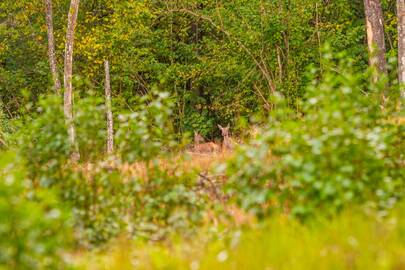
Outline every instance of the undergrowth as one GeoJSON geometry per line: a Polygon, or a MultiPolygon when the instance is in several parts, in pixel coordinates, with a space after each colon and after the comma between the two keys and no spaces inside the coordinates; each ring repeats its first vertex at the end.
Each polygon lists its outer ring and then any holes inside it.
{"type": "Polygon", "coordinates": [[[221,269],[225,270],[238,269],[333,269],[405,269],[405,224],[403,218],[405,208],[403,204],[397,208],[387,217],[383,219],[377,216],[353,209],[347,210],[332,220],[318,219],[304,225],[284,215],[277,215],[260,224],[245,229],[235,228],[230,230],[214,233],[202,229],[199,234],[190,239],[174,238],[164,243],[150,243],[119,240],[106,251],[80,254],[71,258],[80,269],[116,270],[145,269],[183,269],[202,270],[221,269]]]}

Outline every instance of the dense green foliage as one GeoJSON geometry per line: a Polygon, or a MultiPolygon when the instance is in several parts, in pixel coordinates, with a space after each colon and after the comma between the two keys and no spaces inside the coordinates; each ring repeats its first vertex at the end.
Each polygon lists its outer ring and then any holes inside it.
{"type": "MultiPolygon", "coordinates": [[[[247,117],[253,112],[269,109],[267,99],[274,89],[283,93],[293,106],[304,93],[306,81],[303,75],[307,64],[320,64],[319,48],[326,40],[338,51],[347,50],[358,66],[363,68],[367,65],[362,1],[341,0],[324,2],[316,0],[271,1],[249,0],[228,1],[194,0],[172,1],[84,1],[80,8],[75,51],[75,88],[81,97],[88,95],[90,88],[101,95],[103,78],[103,59],[109,58],[112,68],[112,88],[115,93],[114,106],[121,109],[133,108],[137,103],[136,96],[148,93],[156,86],[174,96],[175,127],[180,132],[198,129],[208,137],[218,133],[216,123],[236,122],[238,116],[247,117]]],[[[0,93],[6,110],[12,115],[18,114],[29,92],[29,100],[36,101],[40,94],[49,92],[50,74],[46,59],[46,31],[43,1],[19,1],[15,3],[4,0],[0,7],[0,75],[0,93]]],[[[58,62],[62,61],[68,0],[54,0],[54,15],[58,62]]],[[[391,45],[395,42],[394,6],[386,4],[388,22],[387,31],[391,45]]]]}
{"type": "Polygon", "coordinates": [[[97,161],[98,157],[103,156],[106,137],[104,115],[104,107],[98,98],[90,97],[81,99],[77,104],[75,121],[83,164],[79,166],[71,163],[69,142],[61,104],[58,97],[52,96],[42,99],[38,103],[38,113],[34,115],[26,129],[20,131],[20,155],[23,159],[34,184],[42,188],[55,187],[59,189],[61,197],[73,211],[77,224],[79,239],[85,246],[102,243],[125,232],[138,237],[154,238],[158,239],[181,229],[185,232],[195,224],[202,221],[203,200],[205,196],[195,189],[197,178],[194,172],[183,172],[168,168],[163,171],[159,166],[157,158],[164,155],[163,146],[169,151],[174,145],[174,137],[167,124],[171,114],[170,101],[165,93],[159,93],[156,98],[145,96],[138,102],[137,112],[122,112],[116,125],[116,139],[119,157],[112,157],[106,161],[97,161]],[[139,162],[131,168],[127,164],[128,172],[124,172],[126,162],[139,162]]]}
{"type": "Polygon", "coordinates": [[[72,172],[68,175],[61,187],[64,191],[62,196],[72,208],[77,222],[78,236],[80,243],[86,246],[93,246],[98,245],[120,235],[132,236],[136,238],[160,240],[176,232],[187,236],[197,224],[201,224],[203,211],[207,206],[206,196],[195,189],[195,176],[179,172],[174,175],[156,168],[148,168],[147,175],[139,176],[128,173],[124,173],[122,167],[114,168],[105,164],[97,163],[92,167],[72,172]]]}
{"type": "Polygon", "coordinates": [[[228,183],[229,192],[234,195],[238,202],[244,209],[251,210],[261,216],[277,207],[285,205],[291,208],[293,215],[305,216],[319,211],[327,214],[334,213],[343,207],[355,203],[370,203],[375,207],[389,208],[403,195],[405,174],[403,166],[405,147],[402,137],[405,127],[386,122],[387,116],[392,112],[380,110],[378,101],[379,90],[373,89],[365,82],[369,81],[367,73],[361,73],[349,64],[331,65],[330,59],[324,58],[328,65],[321,76],[322,80],[316,80],[307,88],[305,100],[302,104],[301,115],[296,116],[288,107],[282,105],[283,100],[278,101],[279,107],[269,117],[266,125],[251,146],[245,146],[235,158],[228,163],[227,173],[231,179],[228,183]]]}
{"type": "Polygon", "coordinates": [[[20,142],[20,152],[24,158],[30,174],[33,179],[39,181],[41,186],[49,186],[55,183],[61,174],[63,164],[67,162],[69,158],[70,148],[65,121],[63,115],[63,110],[59,98],[52,96],[38,102],[38,115],[35,115],[33,120],[27,122],[27,128],[21,129],[20,142]]]}
{"type": "Polygon", "coordinates": [[[175,142],[170,120],[172,113],[169,97],[167,93],[162,92],[154,95],[153,94],[144,96],[136,107],[134,112],[120,114],[118,117],[119,122],[116,134],[117,140],[117,147],[122,159],[129,162],[140,161],[149,161],[157,157],[162,154],[164,147],[168,150],[175,142]]]}
{"type": "Polygon", "coordinates": [[[58,199],[52,192],[45,190],[36,190],[31,187],[31,184],[26,177],[25,172],[21,166],[15,161],[16,156],[9,153],[3,153],[0,158],[0,269],[57,269],[62,263],[60,255],[68,241],[66,214],[62,208],[58,199]]]}

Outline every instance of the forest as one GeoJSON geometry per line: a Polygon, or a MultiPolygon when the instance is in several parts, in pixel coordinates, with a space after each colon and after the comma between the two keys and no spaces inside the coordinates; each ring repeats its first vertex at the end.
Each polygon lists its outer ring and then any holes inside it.
{"type": "Polygon", "coordinates": [[[193,270],[374,269],[405,270],[405,109],[405,0],[16,0],[0,0],[0,270],[60,269],[75,270],[189,269],[193,270]]]}

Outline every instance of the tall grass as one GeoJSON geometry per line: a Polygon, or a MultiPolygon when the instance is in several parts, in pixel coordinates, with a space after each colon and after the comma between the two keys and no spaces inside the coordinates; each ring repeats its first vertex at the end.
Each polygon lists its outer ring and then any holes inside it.
{"type": "Polygon", "coordinates": [[[118,241],[109,251],[87,253],[76,256],[75,262],[81,269],[102,270],[151,269],[190,269],[194,270],[267,269],[365,269],[405,269],[405,204],[396,208],[388,217],[380,218],[374,214],[367,214],[363,211],[353,210],[345,212],[332,220],[320,220],[304,225],[281,215],[274,217],[263,224],[243,229],[234,229],[220,233],[209,233],[205,230],[201,231],[199,235],[191,239],[179,239],[173,238],[170,242],[162,243],[142,243],[125,240],[118,241]]]}

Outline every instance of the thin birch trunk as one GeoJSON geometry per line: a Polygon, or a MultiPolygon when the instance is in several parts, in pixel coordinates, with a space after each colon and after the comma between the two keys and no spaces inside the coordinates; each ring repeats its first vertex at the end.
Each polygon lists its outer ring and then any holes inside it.
{"type": "Polygon", "coordinates": [[[405,43],[405,0],[397,0],[397,5],[398,27],[398,65],[399,81],[401,89],[401,97],[405,99],[405,43]]]}
{"type": "Polygon", "coordinates": [[[316,14],[316,31],[318,44],[319,62],[321,75],[323,73],[322,52],[322,47],[321,49],[322,43],[321,39],[320,24],[320,19],[318,7],[318,3],[315,4],[316,14]]]}
{"type": "Polygon", "coordinates": [[[50,68],[52,76],[54,86],[53,87],[55,91],[58,96],[60,94],[61,86],[57,65],[55,49],[54,33],[53,24],[53,13],[52,0],[44,0],[45,3],[46,15],[47,34],[48,38],[48,53],[50,68]]]}
{"type": "Polygon", "coordinates": [[[72,160],[77,161],[80,157],[78,146],[76,139],[73,112],[73,93],[72,80],[73,58],[74,38],[80,0],[71,0],[69,12],[68,17],[68,21],[66,39],[65,53],[64,74],[64,86],[65,90],[64,97],[64,112],[66,119],[68,127],[69,140],[72,148],[72,160]]]}
{"type": "Polygon", "coordinates": [[[112,112],[111,93],[111,89],[110,74],[109,63],[107,59],[105,62],[105,96],[106,108],[107,130],[107,152],[108,154],[112,154],[114,149],[113,128],[113,116],[112,112]]]}
{"type": "Polygon", "coordinates": [[[384,23],[382,7],[380,1],[381,0],[364,0],[366,22],[367,38],[369,53],[369,60],[370,66],[375,67],[378,73],[374,80],[374,81],[378,81],[380,74],[387,74],[386,60],[385,56],[386,50],[384,30],[384,23]]]}

